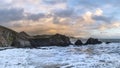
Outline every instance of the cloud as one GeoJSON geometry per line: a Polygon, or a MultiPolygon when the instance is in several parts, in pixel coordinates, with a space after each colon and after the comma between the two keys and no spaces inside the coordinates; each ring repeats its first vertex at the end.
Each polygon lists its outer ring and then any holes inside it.
{"type": "Polygon", "coordinates": [[[40,19],[40,18],[44,18],[46,15],[43,13],[34,14],[30,13],[26,13],[25,14],[24,9],[11,8],[9,9],[0,9],[0,23],[7,23],[15,21],[25,20],[29,20],[36,21],[40,19]]]}
{"type": "Polygon", "coordinates": [[[86,24],[87,23],[91,23],[89,24],[94,23],[94,20],[92,18],[92,13],[88,11],[89,12],[87,12],[82,16],[86,24]]]}
{"type": "Polygon", "coordinates": [[[45,14],[41,13],[37,14],[29,14],[27,17],[28,20],[38,21],[40,18],[44,18],[45,16],[45,14]]]}
{"type": "Polygon", "coordinates": [[[70,17],[74,14],[74,10],[67,8],[69,9],[58,9],[53,11],[56,16],[63,17],[70,17]]]}
{"type": "MultiPolygon", "coordinates": [[[[51,18],[41,18],[40,20],[36,21],[25,20],[23,21],[11,22],[12,26],[10,28],[14,29],[16,31],[20,32],[21,31],[25,31],[31,35],[40,34],[54,34],[59,33],[64,34],[70,36],[74,36],[79,37],[77,36],[81,37],[85,37],[89,36],[89,32],[83,30],[87,28],[81,27],[80,29],[80,23],[76,24],[77,25],[63,24],[57,24],[53,23],[54,17],[49,17],[51,18]],[[28,27],[30,28],[25,28],[28,27]]],[[[65,19],[61,19],[61,21],[67,20],[65,19]]],[[[61,23],[63,23],[62,21],[61,23]]]]}
{"type": "Polygon", "coordinates": [[[110,23],[112,19],[112,17],[100,16],[96,16],[96,15],[92,17],[94,20],[98,21],[102,21],[108,23],[110,23]]]}
{"type": "Polygon", "coordinates": [[[0,22],[5,23],[9,22],[14,21],[22,20],[24,18],[23,11],[24,13],[23,9],[0,9],[0,22]]]}
{"type": "MultiPolygon", "coordinates": [[[[70,36],[83,37],[87,37],[91,36],[91,31],[95,29],[95,28],[100,29],[95,26],[97,24],[96,22],[101,18],[95,19],[92,17],[95,16],[103,16],[103,12],[100,8],[98,11],[98,9],[93,12],[92,11],[88,11],[83,14],[79,15],[78,15],[74,12],[75,11],[69,8],[65,8],[67,9],[58,9],[54,10],[51,12],[47,14],[45,13],[33,13],[25,12],[23,8],[21,12],[19,8],[19,12],[17,9],[14,9],[14,10],[15,16],[11,11],[10,14],[11,15],[12,13],[13,18],[15,17],[14,21],[13,19],[11,19],[6,22],[10,22],[7,24],[11,24],[10,27],[15,30],[18,31],[25,31],[32,35],[35,34],[53,34],[58,33],[65,34],[70,36]],[[18,16],[18,19],[16,19],[17,17],[15,15],[19,15],[18,16]],[[28,27],[30,28],[25,28],[28,27]],[[20,19],[19,17],[20,15],[20,19]],[[16,13],[15,11],[16,10],[16,13]]],[[[7,16],[8,18],[10,17],[8,16],[7,16]]],[[[8,11],[6,12],[8,13],[8,11]]],[[[10,15],[8,14],[6,14],[8,15],[10,15]]],[[[96,18],[98,17],[96,17],[94,17],[96,18]]],[[[3,15],[4,17],[4,14],[3,15]]]]}
{"type": "Polygon", "coordinates": [[[64,3],[68,0],[58,0],[60,1],[56,0],[42,0],[44,3],[54,5],[52,4],[64,3]]]}
{"type": "Polygon", "coordinates": [[[120,21],[116,21],[111,23],[107,24],[109,23],[104,23],[99,26],[98,29],[102,31],[108,30],[111,29],[116,29],[120,27],[120,21]]]}
{"type": "Polygon", "coordinates": [[[32,35],[35,34],[49,34],[60,33],[72,36],[81,37],[88,37],[93,35],[96,30],[97,32],[97,33],[114,28],[119,28],[120,24],[119,19],[120,21],[119,15],[120,15],[118,10],[120,9],[118,5],[119,1],[115,1],[111,0],[110,1],[100,0],[102,1],[90,0],[1,0],[0,9],[0,24],[5,24],[3,25],[8,26],[13,29],[17,31],[25,31],[32,35]],[[116,7],[113,6],[116,4],[116,7]],[[25,28],[28,27],[30,28],[25,28]],[[113,18],[114,17],[116,18],[113,18]]]}
{"type": "Polygon", "coordinates": [[[97,8],[95,12],[94,14],[93,12],[92,19],[93,19],[97,21],[101,21],[106,23],[110,23],[111,22],[113,17],[107,17],[104,15],[103,14],[103,10],[102,10],[99,8],[97,8]]]}
{"type": "Polygon", "coordinates": [[[103,9],[102,11],[99,7],[97,10],[96,8],[95,15],[98,16],[99,16],[103,15],[103,9]]]}

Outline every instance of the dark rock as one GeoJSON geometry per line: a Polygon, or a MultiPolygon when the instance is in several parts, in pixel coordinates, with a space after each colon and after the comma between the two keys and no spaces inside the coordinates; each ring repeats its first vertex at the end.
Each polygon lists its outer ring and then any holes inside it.
{"type": "Polygon", "coordinates": [[[12,43],[11,46],[21,48],[27,47],[31,47],[31,45],[28,39],[23,37],[17,36],[12,43]]]}
{"type": "Polygon", "coordinates": [[[30,42],[33,48],[34,46],[35,48],[41,46],[50,46],[49,38],[32,38],[34,39],[29,39],[30,42]]]}
{"type": "Polygon", "coordinates": [[[38,38],[30,39],[31,44],[33,47],[46,46],[67,46],[71,44],[69,37],[59,34],[55,34],[57,35],[51,35],[50,37],[44,38],[42,37],[38,38]]]}
{"type": "Polygon", "coordinates": [[[106,42],[106,44],[112,43],[110,42],[106,42]]]}
{"type": "Polygon", "coordinates": [[[101,44],[102,42],[97,39],[91,38],[89,38],[85,44],[85,45],[92,44],[101,44]]]}
{"type": "Polygon", "coordinates": [[[65,36],[66,35],[57,34],[55,35],[54,35],[49,38],[49,43],[50,41],[51,45],[63,46],[67,46],[71,44],[69,37],[65,36]]]}
{"type": "Polygon", "coordinates": [[[75,43],[75,45],[83,45],[82,41],[81,40],[77,40],[75,43]]]}

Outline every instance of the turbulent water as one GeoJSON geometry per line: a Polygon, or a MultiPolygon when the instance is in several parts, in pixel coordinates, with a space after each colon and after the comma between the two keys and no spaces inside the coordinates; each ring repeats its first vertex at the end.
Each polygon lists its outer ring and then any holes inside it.
{"type": "Polygon", "coordinates": [[[14,48],[12,49],[8,49],[0,51],[0,68],[120,68],[120,43],[116,43],[106,44],[102,43],[104,44],[96,45],[89,45],[85,46],[75,47],[71,45],[68,47],[44,47],[37,49],[18,49],[14,48]]]}

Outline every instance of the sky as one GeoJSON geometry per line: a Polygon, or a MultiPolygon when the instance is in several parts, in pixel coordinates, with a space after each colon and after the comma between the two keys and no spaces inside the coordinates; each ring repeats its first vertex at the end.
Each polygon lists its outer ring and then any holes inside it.
{"type": "Polygon", "coordinates": [[[69,36],[84,38],[94,37],[97,38],[120,38],[120,6],[120,1],[118,0],[0,0],[0,25],[2,25],[10,28],[18,32],[24,31],[31,35],[54,34],[58,33],[63,34],[69,36]]]}

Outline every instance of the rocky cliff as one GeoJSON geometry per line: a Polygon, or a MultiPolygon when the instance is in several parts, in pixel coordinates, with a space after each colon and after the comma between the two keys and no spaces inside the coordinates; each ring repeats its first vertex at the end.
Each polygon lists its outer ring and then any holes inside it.
{"type": "Polygon", "coordinates": [[[64,35],[58,34],[54,34],[56,35],[46,36],[48,37],[43,37],[39,36],[41,37],[36,37],[32,39],[30,39],[31,44],[33,47],[46,46],[67,46],[71,44],[69,37],[68,37],[64,35]]]}
{"type": "Polygon", "coordinates": [[[97,44],[101,44],[102,42],[97,39],[93,38],[89,38],[85,44],[85,45],[92,44],[92,45],[97,44]]]}
{"type": "Polygon", "coordinates": [[[12,30],[2,26],[0,26],[0,47],[7,47],[11,46],[18,47],[27,47],[31,46],[30,43],[26,38],[22,37],[22,35],[18,35],[20,34],[12,30]]]}
{"type": "Polygon", "coordinates": [[[51,35],[44,35],[30,36],[26,33],[25,32],[21,32],[19,33],[5,27],[1,26],[0,27],[0,47],[12,47],[10,46],[17,47],[32,47],[47,46],[67,46],[71,44],[69,37],[68,37],[64,35],[59,34],[51,35]]]}

